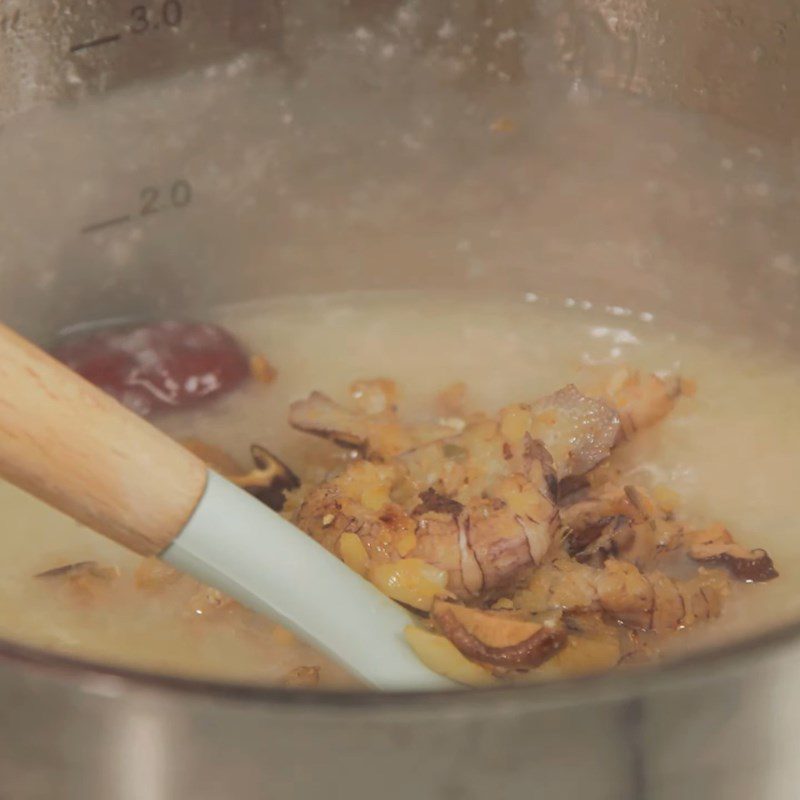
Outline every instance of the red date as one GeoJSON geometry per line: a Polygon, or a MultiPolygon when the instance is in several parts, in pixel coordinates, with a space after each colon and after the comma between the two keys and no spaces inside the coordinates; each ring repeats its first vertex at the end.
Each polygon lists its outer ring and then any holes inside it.
{"type": "Polygon", "coordinates": [[[131,327],[116,327],[67,338],[54,347],[53,355],[69,367],[143,417],[169,409],[182,409],[227,392],[239,385],[249,374],[248,358],[240,345],[230,333],[214,324],[165,321],[131,327]]]}

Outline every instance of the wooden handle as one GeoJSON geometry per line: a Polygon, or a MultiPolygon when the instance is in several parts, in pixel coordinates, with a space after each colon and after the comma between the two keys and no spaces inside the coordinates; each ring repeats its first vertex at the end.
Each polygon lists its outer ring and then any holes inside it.
{"type": "Polygon", "coordinates": [[[157,555],[179,534],[203,494],[207,475],[205,465],[194,455],[60,363],[0,323],[0,475],[96,531],[143,555],[157,555]]]}

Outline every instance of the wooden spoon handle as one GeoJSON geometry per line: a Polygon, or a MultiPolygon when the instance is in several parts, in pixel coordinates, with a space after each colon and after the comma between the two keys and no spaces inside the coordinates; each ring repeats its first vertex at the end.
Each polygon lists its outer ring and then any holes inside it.
{"type": "Polygon", "coordinates": [[[127,548],[144,555],[157,555],[180,533],[203,494],[207,477],[206,467],[197,457],[10,329],[0,324],[0,475],[25,490],[127,548]]]}

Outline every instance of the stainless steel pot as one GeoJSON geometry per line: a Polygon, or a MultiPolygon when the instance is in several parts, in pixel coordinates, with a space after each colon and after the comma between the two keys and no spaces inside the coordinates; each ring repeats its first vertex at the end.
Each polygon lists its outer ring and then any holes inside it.
{"type": "MultiPolygon", "coordinates": [[[[358,288],[460,287],[516,293],[545,290],[750,333],[784,348],[798,344],[797,197],[790,192],[714,226],[682,209],[662,207],[647,235],[659,240],[658,258],[636,249],[643,233],[624,224],[625,207],[604,219],[603,237],[580,215],[556,233],[531,218],[499,238],[491,230],[519,188],[510,178],[533,145],[548,147],[548,122],[571,94],[594,93],[596,87],[637,95],[651,107],[690,109],[732,123],[724,135],[780,152],[790,186],[800,175],[800,8],[791,0],[701,0],[692,4],[653,0],[372,0],[164,0],[94,3],[77,0],[0,0],[0,313],[5,321],[42,340],[69,322],[135,313],[196,312],[213,303],[279,293],[358,288]],[[484,134],[524,107],[528,129],[524,146],[484,134]],[[508,174],[508,184],[482,185],[486,175],[508,174]]],[[[792,681],[800,661],[800,623],[788,622],[754,639],[652,670],[521,689],[428,696],[333,695],[208,684],[129,672],[0,643],[0,797],[14,798],[261,798],[373,797],[464,798],[529,794],[545,798],[795,798],[800,702],[792,681]]]]}

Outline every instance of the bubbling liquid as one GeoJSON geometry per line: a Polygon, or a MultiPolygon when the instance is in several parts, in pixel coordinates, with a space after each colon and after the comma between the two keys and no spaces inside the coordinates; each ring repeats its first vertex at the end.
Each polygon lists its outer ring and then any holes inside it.
{"type": "MultiPolygon", "coordinates": [[[[638,481],[669,486],[680,495],[682,514],[703,521],[723,520],[741,543],[768,549],[782,577],[766,585],[736,586],[722,618],[672,638],[671,649],[702,647],[756,633],[800,615],[796,591],[800,574],[800,539],[795,513],[794,482],[800,471],[800,422],[796,410],[800,368],[787,354],[759,352],[754,343],[725,341],[624,309],[594,309],[590,303],[463,297],[425,293],[357,293],[276,299],[254,305],[218,308],[213,319],[235,333],[251,352],[264,354],[279,373],[269,384],[253,381],[204,407],[160,417],[157,423],[176,438],[194,437],[220,447],[246,465],[249,445],[257,441],[279,455],[305,480],[318,480],[334,446],[292,430],[287,423],[288,403],[317,389],[344,400],[349,384],[357,378],[391,377],[401,387],[400,413],[409,417],[432,417],[434,395],[454,380],[467,383],[469,408],[493,411],[509,403],[531,400],[571,382],[587,382],[597,368],[626,363],[648,371],[677,372],[698,383],[696,397],[681,399],[676,410],[660,425],[640,435],[629,454],[638,481]]],[[[345,672],[270,622],[235,606],[219,606],[185,579],[161,585],[143,585],[140,559],[5,484],[0,490],[5,523],[5,557],[0,564],[0,636],[83,658],[160,672],[230,681],[282,683],[302,667],[319,667],[320,686],[333,688],[355,685],[345,672]],[[119,574],[86,590],[64,581],[33,576],[58,566],[88,560],[119,569],[119,574]]]]}

